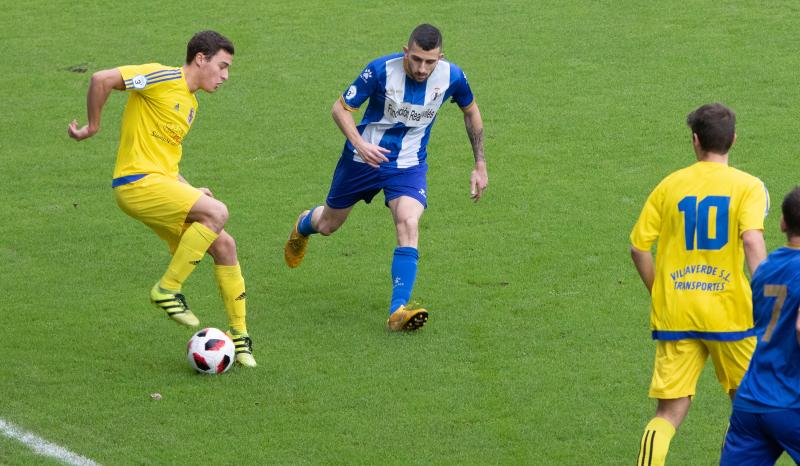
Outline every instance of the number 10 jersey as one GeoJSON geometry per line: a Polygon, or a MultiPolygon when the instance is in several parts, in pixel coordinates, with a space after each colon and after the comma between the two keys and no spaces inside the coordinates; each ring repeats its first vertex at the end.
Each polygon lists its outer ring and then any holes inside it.
{"type": "Polygon", "coordinates": [[[748,230],[763,230],[763,222],[769,206],[768,194],[764,185],[758,178],[719,162],[698,162],[688,167],[674,172],[661,181],[649,196],[630,237],[632,246],[646,252],[657,242],[652,300],[651,324],[653,339],[674,340],[689,338],[728,341],[738,340],[753,335],[753,321],[751,291],[744,269],[744,253],[742,233],[748,230]]]}

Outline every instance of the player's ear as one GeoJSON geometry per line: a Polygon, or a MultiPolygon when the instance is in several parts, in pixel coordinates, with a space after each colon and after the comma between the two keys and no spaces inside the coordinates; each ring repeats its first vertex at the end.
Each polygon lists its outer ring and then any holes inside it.
{"type": "Polygon", "coordinates": [[[405,56],[408,56],[409,50],[410,49],[406,46],[403,46],[402,49],[405,56]]]}
{"type": "Polygon", "coordinates": [[[786,233],[787,231],[787,226],[783,215],[781,215],[780,222],[780,228],[781,232],[786,233]]]}
{"type": "Polygon", "coordinates": [[[735,144],[736,140],[736,133],[734,133],[733,138],[732,145],[735,144]]]}

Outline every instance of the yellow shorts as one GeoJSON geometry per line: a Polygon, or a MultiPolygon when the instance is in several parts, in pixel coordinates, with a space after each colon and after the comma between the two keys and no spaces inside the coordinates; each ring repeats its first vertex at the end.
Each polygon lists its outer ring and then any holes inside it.
{"type": "Polygon", "coordinates": [[[754,336],[739,341],[719,341],[692,339],[670,341],[666,340],[657,340],[655,363],[649,394],[650,398],[665,399],[672,399],[695,395],[697,382],[701,374],[708,356],[712,358],[717,378],[725,392],[738,388],[755,348],[756,340],[754,336]]]}
{"type": "Polygon", "coordinates": [[[170,252],[174,254],[183,233],[189,225],[185,222],[191,208],[203,194],[195,188],[176,179],[157,174],[150,174],[139,180],[114,188],[115,197],[118,205],[128,215],[142,222],[153,230],[156,234],[167,242],[170,252]]]}

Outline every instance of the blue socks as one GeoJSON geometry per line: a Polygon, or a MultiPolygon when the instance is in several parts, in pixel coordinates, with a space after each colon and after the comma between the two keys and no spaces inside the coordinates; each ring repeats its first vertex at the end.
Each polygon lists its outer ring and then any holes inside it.
{"type": "Polygon", "coordinates": [[[301,235],[306,236],[317,233],[317,232],[314,228],[311,223],[312,215],[315,209],[320,206],[315,206],[317,207],[312,208],[308,214],[302,219],[300,221],[298,225],[298,231],[301,235]]]}
{"type": "Polygon", "coordinates": [[[390,308],[390,314],[394,312],[399,306],[407,304],[411,296],[417,270],[418,257],[418,249],[411,247],[399,247],[394,250],[393,260],[391,270],[393,286],[390,308]]]}

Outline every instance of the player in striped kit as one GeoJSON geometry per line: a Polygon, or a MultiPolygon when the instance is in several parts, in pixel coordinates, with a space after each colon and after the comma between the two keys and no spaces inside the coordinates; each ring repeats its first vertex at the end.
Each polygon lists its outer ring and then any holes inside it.
{"type": "Polygon", "coordinates": [[[384,190],[385,203],[392,212],[397,234],[397,247],[394,251],[392,266],[392,294],[387,325],[391,331],[415,330],[427,323],[428,311],[409,303],[417,271],[418,251],[418,223],[427,205],[427,145],[433,123],[443,103],[450,99],[461,108],[473,152],[475,164],[470,179],[472,200],[478,201],[486,188],[488,180],[483,144],[483,124],[479,110],[465,75],[459,67],[442,59],[442,36],[438,29],[428,24],[423,24],[414,29],[403,52],[378,58],[370,63],[333,105],[332,116],[347,140],[336,168],[325,205],[314,207],[301,213],[285,247],[285,261],[290,268],[298,267],[304,257],[309,237],[314,234],[330,235],[344,223],[353,207],[361,199],[368,204],[379,191],[384,190]],[[369,99],[361,124],[356,125],[351,114],[369,99]]]}

